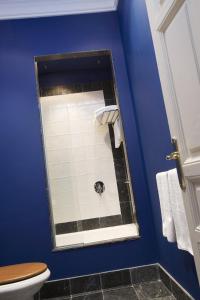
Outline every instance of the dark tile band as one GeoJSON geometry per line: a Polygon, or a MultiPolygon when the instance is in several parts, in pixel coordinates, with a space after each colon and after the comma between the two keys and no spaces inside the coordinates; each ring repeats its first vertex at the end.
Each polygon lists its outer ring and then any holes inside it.
{"type": "Polygon", "coordinates": [[[127,223],[123,223],[121,215],[112,215],[114,216],[110,216],[99,218],[88,219],[75,221],[76,222],[71,222],[61,223],[55,224],[56,229],[56,233],[57,235],[75,232],[85,231],[87,230],[91,230],[108,227],[117,226],[124,224],[126,224],[127,223]]]}
{"type": "Polygon", "coordinates": [[[125,300],[161,299],[166,300],[173,300],[177,299],[186,300],[193,300],[193,298],[182,289],[157,263],[153,265],[145,266],[122,270],[91,275],[74,278],[48,282],[44,285],[40,293],[40,299],[71,299],[81,300],[86,299],[90,300],[97,299],[97,300],[104,299],[110,300],[114,299],[125,300]]]}

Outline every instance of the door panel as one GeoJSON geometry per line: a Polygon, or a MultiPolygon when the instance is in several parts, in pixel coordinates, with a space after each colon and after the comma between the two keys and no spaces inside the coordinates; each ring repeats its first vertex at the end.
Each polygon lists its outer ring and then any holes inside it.
{"type": "Polygon", "coordinates": [[[171,136],[176,137],[178,141],[184,175],[186,182],[186,190],[183,194],[184,202],[186,213],[198,276],[200,281],[200,36],[199,32],[200,24],[200,1],[194,0],[170,0],[162,2],[146,0],[149,19],[159,72],[171,136]]]}
{"type": "Polygon", "coordinates": [[[200,35],[199,31],[200,21],[200,1],[188,0],[187,3],[188,13],[191,26],[191,28],[194,44],[194,49],[196,52],[197,57],[198,69],[199,77],[200,75],[200,35]]]}
{"type": "Polygon", "coordinates": [[[183,131],[188,151],[188,155],[191,155],[195,152],[199,151],[200,143],[200,124],[199,120],[200,114],[200,90],[199,77],[196,56],[195,58],[194,48],[192,44],[192,40],[190,28],[187,16],[187,9],[185,3],[176,15],[176,16],[164,32],[164,36],[166,45],[170,69],[172,76],[174,88],[183,131]],[[194,116],[191,118],[187,117],[189,116],[194,116]]]}

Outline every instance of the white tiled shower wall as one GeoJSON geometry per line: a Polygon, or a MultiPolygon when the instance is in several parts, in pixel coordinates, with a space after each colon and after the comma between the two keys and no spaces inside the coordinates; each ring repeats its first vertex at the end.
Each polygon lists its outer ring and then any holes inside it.
{"type": "Polygon", "coordinates": [[[44,97],[40,97],[46,161],[51,200],[52,202],[54,223],[61,223],[106,216],[116,215],[121,214],[112,152],[109,133],[108,126],[101,126],[95,121],[94,114],[95,110],[105,105],[103,91],[95,91],[81,93],[44,97]],[[103,181],[105,185],[105,192],[100,196],[94,190],[94,183],[97,181],[103,181]]]}

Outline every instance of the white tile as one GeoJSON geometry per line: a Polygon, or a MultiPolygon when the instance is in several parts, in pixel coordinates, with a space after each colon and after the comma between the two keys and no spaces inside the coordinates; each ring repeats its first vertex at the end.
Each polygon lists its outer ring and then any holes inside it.
{"type": "Polygon", "coordinates": [[[99,203],[100,199],[99,195],[95,192],[94,191],[94,186],[95,182],[94,179],[92,180],[91,176],[87,175],[81,176],[80,175],[77,179],[77,190],[81,214],[81,219],[83,219],[94,218],[99,217],[99,203]]]}
{"type": "Polygon", "coordinates": [[[93,175],[94,173],[94,178],[93,180],[99,181],[99,180],[103,182],[105,186],[105,190],[101,197],[102,201],[100,203],[100,210],[99,212],[101,216],[106,216],[120,214],[120,208],[118,190],[117,185],[113,160],[107,159],[103,160],[100,161],[102,162],[98,164],[98,160],[94,160],[95,168],[93,175]]]}
{"type": "Polygon", "coordinates": [[[82,126],[79,125],[79,123],[74,124],[70,123],[71,131],[70,133],[73,135],[74,134],[81,134],[82,132],[82,126]]]}
{"type": "Polygon", "coordinates": [[[87,245],[105,241],[106,242],[118,239],[129,238],[137,238],[139,235],[138,226],[135,224],[126,224],[128,225],[123,225],[111,227],[92,230],[91,230],[80,232],[65,234],[60,235],[56,235],[56,246],[59,247],[65,246],[80,245],[87,245]]]}
{"type": "Polygon", "coordinates": [[[71,162],[72,160],[72,153],[71,148],[64,148],[66,149],[50,150],[46,150],[47,164],[49,163],[58,164],[67,162],[71,162]]]}
{"type": "Polygon", "coordinates": [[[75,107],[69,107],[68,109],[68,113],[69,121],[73,123],[76,123],[79,118],[80,113],[79,112],[79,107],[78,105],[75,107]]]}
{"type": "Polygon", "coordinates": [[[88,174],[93,175],[95,174],[96,168],[96,164],[97,160],[93,157],[92,159],[88,158],[90,159],[87,159],[86,164],[87,162],[87,166],[88,174]]]}
{"type": "Polygon", "coordinates": [[[81,133],[91,133],[95,132],[95,123],[93,119],[88,119],[84,120],[82,123],[81,121],[80,127],[81,133]]]}
{"type": "Polygon", "coordinates": [[[81,160],[83,161],[74,162],[74,164],[73,164],[76,176],[78,176],[87,175],[89,171],[88,168],[88,161],[86,160],[81,160]]]}
{"type": "Polygon", "coordinates": [[[83,104],[78,107],[79,111],[79,119],[83,122],[85,120],[91,119],[92,118],[90,110],[90,105],[85,105],[83,104]]]}
{"type": "Polygon", "coordinates": [[[80,147],[84,146],[84,136],[81,134],[72,134],[71,137],[71,144],[73,148],[80,147]]]}
{"type": "Polygon", "coordinates": [[[39,98],[41,99],[41,103],[44,105],[50,106],[55,105],[59,106],[60,105],[66,105],[65,103],[65,99],[60,97],[58,100],[58,95],[54,95],[56,96],[50,96],[39,98]]]}
{"type": "Polygon", "coordinates": [[[71,149],[71,154],[72,152],[71,158],[73,162],[84,161],[86,160],[86,151],[85,147],[75,147],[71,149]]]}
{"type": "Polygon", "coordinates": [[[84,244],[91,244],[99,242],[107,241],[117,239],[129,238],[134,237],[138,237],[139,234],[137,225],[133,224],[126,224],[128,225],[123,225],[105,228],[87,231],[84,231],[84,236],[83,241],[84,239],[84,244]]]}
{"type": "Polygon", "coordinates": [[[67,134],[63,135],[59,135],[51,136],[47,136],[45,140],[46,148],[52,150],[57,150],[65,148],[70,148],[72,145],[71,134],[67,134]]]}
{"type": "Polygon", "coordinates": [[[56,235],[56,247],[61,247],[66,246],[64,247],[75,245],[80,245],[78,246],[84,245],[84,241],[83,239],[84,237],[83,232],[75,232],[77,233],[72,233],[66,234],[56,235]]]}
{"type": "Polygon", "coordinates": [[[106,189],[105,194],[101,196],[101,201],[99,207],[99,215],[102,217],[110,216],[115,215],[121,214],[120,204],[119,203],[118,199],[118,195],[108,191],[108,189],[106,189]]]}
{"type": "Polygon", "coordinates": [[[73,183],[73,177],[68,177],[70,178],[64,178],[54,179],[50,180],[51,186],[51,194],[54,199],[59,199],[61,198],[66,199],[66,203],[71,197],[74,201],[73,196],[74,198],[73,183]]]}
{"type": "Polygon", "coordinates": [[[95,147],[95,158],[99,160],[107,158],[113,159],[113,157],[111,149],[106,146],[104,145],[106,144],[100,144],[102,145],[97,145],[93,146],[95,147]]]}
{"type": "Polygon", "coordinates": [[[94,201],[90,201],[89,206],[88,203],[84,204],[84,202],[80,207],[81,215],[81,219],[88,219],[97,218],[101,217],[99,215],[99,202],[98,204],[96,200],[95,202],[95,198],[94,201]]]}
{"type": "Polygon", "coordinates": [[[100,126],[102,127],[97,127],[94,134],[95,144],[96,145],[102,144],[105,145],[106,143],[106,146],[111,147],[110,140],[110,138],[108,128],[107,126],[100,126]]]}
{"type": "Polygon", "coordinates": [[[70,124],[66,122],[59,122],[51,123],[47,122],[45,123],[44,121],[43,126],[44,132],[44,136],[49,136],[62,135],[71,133],[70,124]]]}
{"type": "Polygon", "coordinates": [[[83,145],[86,146],[93,146],[94,148],[95,144],[95,134],[92,132],[86,132],[88,133],[84,133],[83,138],[83,145]]]}
{"type": "Polygon", "coordinates": [[[71,222],[76,221],[80,219],[80,215],[78,212],[79,207],[78,206],[76,203],[69,202],[65,203],[64,201],[58,200],[57,200],[55,205],[53,209],[53,215],[54,223],[56,224],[60,223],[71,222]]]}
{"type": "Polygon", "coordinates": [[[63,177],[76,176],[76,171],[72,163],[70,162],[66,163],[54,164],[49,164],[48,171],[49,171],[49,175],[50,179],[63,178],[63,177]]]}
{"type": "Polygon", "coordinates": [[[113,159],[109,157],[110,158],[102,158],[100,162],[100,164],[98,159],[95,159],[93,163],[94,169],[94,173],[96,176],[100,176],[104,177],[108,175],[111,178],[115,181],[116,181],[115,172],[114,164],[113,159]]]}
{"type": "Polygon", "coordinates": [[[66,118],[67,112],[67,111],[65,106],[61,107],[54,105],[52,105],[49,110],[48,118],[47,122],[64,122],[66,118]]]}
{"type": "Polygon", "coordinates": [[[89,194],[88,191],[89,186],[88,179],[88,175],[86,174],[82,176],[79,175],[75,177],[77,178],[75,179],[77,184],[76,187],[77,187],[77,191],[79,203],[81,205],[84,201],[84,203],[88,203],[89,194]]]}
{"type": "Polygon", "coordinates": [[[93,175],[95,176],[90,176],[88,179],[89,183],[89,187],[90,199],[92,199],[92,202],[96,204],[98,208],[98,216],[101,217],[120,214],[121,212],[120,208],[118,192],[116,184],[112,181],[107,179],[102,175],[97,176],[93,175]],[[105,186],[105,190],[101,195],[101,196],[95,191],[94,187],[94,183],[98,181],[102,181],[103,182],[105,186]],[[111,183],[109,182],[107,181],[111,181],[111,183]]]}
{"type": "Polygon", "coordinates": [[[52,202],[54,207],[53,214],[55,224],[56,223],[68,222],[75,221],[80,219],[80,211],[79,204],[77,200],[76,189],[74,179],[73,177],[69,178],[61,179],[54,179],[50,180],[51,188],[50,190],[52,202]]]}
{"type": "Polygon", "coordinates": [[[50,114],[50,109],[49,104],[44,101],[43,102],[40,107],[42,115],[44,119],[48,118],[49,112],[50,114]]]}
{"type": "Polygon", "coordinates": [[[82,191],[88,190],[88,173],[82,175],[78,174],[76,180],[77,178],[78,183],[77,184],[77,188],[78,188],[82,191]]]}
{"type": "MultiPolygon", "coordinates": [[[[87,146],[86,148],[85,146],[85,151],[86,155],[85,159],[89,161],[92,160],[94,160],[96,158],[95,155],[95,147],[91,146],[87,146]]],[[[92,164],[92,161],[91,162],[92,164]]]]}
{"type": "Polygon", "coordinates": [[[104,182],[105,186],[105,191],[102,195],[102,199],[100,207],[101,216],[102,215],[106,216],[120,214],[121,212],[118,193],[117,184],[115,179],[113,175],[112,177],[111,174],[107,174],[102,176],[102,181],[104,182]]]}

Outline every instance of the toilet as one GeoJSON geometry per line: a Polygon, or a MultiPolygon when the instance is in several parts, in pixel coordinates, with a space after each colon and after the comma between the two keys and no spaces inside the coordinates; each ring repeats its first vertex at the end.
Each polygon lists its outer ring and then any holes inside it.
{"type": "Polygon", "coordinates": [[[46,264],[42,263],[24,263],[22,264],[13,265],[2,267],[0,267],[0,300],[33,300],[35,294],[37,294],[45,282],[50,276],[50,272],[46,264]]]}

